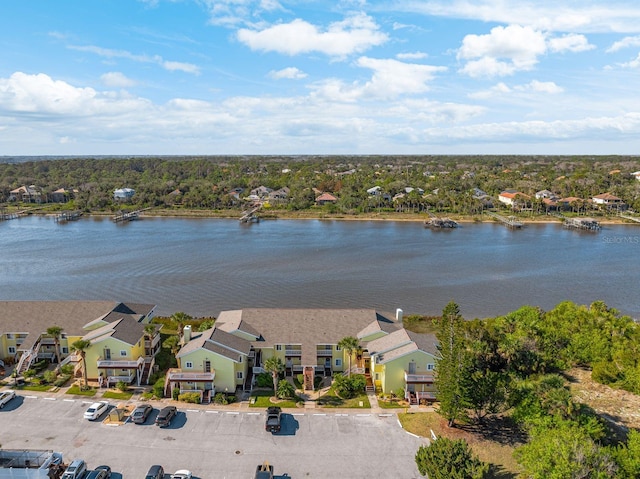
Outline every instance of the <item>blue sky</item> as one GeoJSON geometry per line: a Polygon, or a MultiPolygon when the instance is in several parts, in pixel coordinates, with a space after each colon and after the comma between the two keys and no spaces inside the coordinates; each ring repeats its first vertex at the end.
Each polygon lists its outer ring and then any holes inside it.
{"type": "Polygon", "coordinates": [[[635,0],[459,0],[322,1],[251,0],[21,0],[0,3],[0,155],[268,154],[640,154],[640,3],[635,0]]]}

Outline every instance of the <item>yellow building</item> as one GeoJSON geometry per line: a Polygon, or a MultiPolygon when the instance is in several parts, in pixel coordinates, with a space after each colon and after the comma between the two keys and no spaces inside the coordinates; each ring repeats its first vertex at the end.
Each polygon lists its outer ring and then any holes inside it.
{"type": "Polygon", "coordinates": [[[337,373],[346,373],[351,363],[351,372],[365,374],[368,390],[373,391],[376,385],[381,392],[396,392],[400,387],[408,391],[433,392],[433,375],[426,370],[428,364],[435,365],[435,336],[410,333],[401,328],[402,313],[399,309],[394,320],[372,309],[277,309],[251,308],[220,312],[213,329],[192,335],[189,329],[185,330],[184,344],[178,355],[179,368],[169,371],[166,382],[166,394],[170,395],[177,387],[181,392],[198,390],[205,401],[217,392],[235,393],[238,389],[251,390],[253,376],[264,371],[264,362],[271,357],[279,357],[285,366],[285,376],[302,375],[305,389],[313,389],[315,376],[329,377],[337,373]],[[361,347],[350,355],[337,345],[347,336],[357,338],[361,347]],[[430,382],[416,376],[419,372],[429,376],[430,382]],[[373,357],[372,346],[376,354],[385,356],[373,357]]]}
{"type": "Polygon", "coordinates": [[[57,360],[55,339],[47,334],[47,329],[55,325],[63,329],[58,342],[61,363],[74,363],[76,375],[82,375],[80,357],[72,352],[72,344],[81,338],[91,342],[85,353],[88,379],[101,382],[105,385],[114,383],[120,380],[142,382],[153,366],[155,355],[160,348],[160,337],[156,329],[149,339],[143,330],[153,317],[155,305],[124,303],[108,301],[0,301],[0,359],[9,366],[14,365],[18,374],[22,374],[37,360],[45,359],[53,362],[57,360]]]}

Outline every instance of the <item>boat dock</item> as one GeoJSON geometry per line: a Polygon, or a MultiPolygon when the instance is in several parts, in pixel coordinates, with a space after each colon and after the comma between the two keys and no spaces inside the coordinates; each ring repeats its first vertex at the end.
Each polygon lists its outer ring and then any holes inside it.
{"type": "Polygon", "coordinates": [[[2,208],[1,210],[0,208],[0,221],[5,221],[13,219],[17,219],[24,216],[31,214],[31,210],[24,210],[12,212],[8,212],[6,209],[2,208]]]}
{"type": "Polygon", "coordinates": [[[519,221],[513,216],[506,217],[490,211],[485,211],[486,214],[508,227],[514,229],[519,229],[523,227],[523,223],[519,221]]]}
{"type": "Polygon", "coordinates": [[[259,222],[259,217],[256,213],[262,208],[262,204],[255,205],[248,210],[244,211],[239,219],[240,223],[244,223],[259,222]]]}
{"type": "Polygon", "coordinates": [[[450,218],[441,218],[429,212],[430,220],[425,221],[424,226],[427,227],[439,229],[452,229],[458,227],[458,223],[450,218]]]}
{"type": "Polygon", "coordinates": [[[151,207],[147,207],[149,208],[145,208],[133,211],[120,211],[115,214],[112,220],[117,223],[122,222],[126,222],[135,220],[139,219],[142,213],[147,210],[151,209],[151,207]]]}
{"type": "Polygon", "coordinates": [[[60,222],[73,221],[77,220],[84,214],[80,211],[75,211],[73,212],[64,212],[60,214],[56,215],[55,220],[56,222],[60,222]]]}
{"type": "Polygon", "coordinates": [[[568,217],[560,213],[554,213],[550,215],[557,217],[562,220],[565,228],[581,230],[590,231],[598,231],[602,228],[599,222],[592,218],[586,217],[579,218],[573,217],[568,217]]]}

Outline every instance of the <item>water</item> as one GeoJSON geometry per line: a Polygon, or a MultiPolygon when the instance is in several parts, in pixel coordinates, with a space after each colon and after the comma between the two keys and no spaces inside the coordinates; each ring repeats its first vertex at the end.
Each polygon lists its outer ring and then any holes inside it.
{"type": "Polygon", "coordinates": [[[289,220],[264,221],[258,224],[241,225],[235,220],[166,218],[149,218],[117,225],[108,218],[87,218],[59,225],[52,218],[35,216],[0,222],[0,300],[110,300],[158,304],[157,313],[165,316],[181,310],[195,316],[216,316],[222,310],[250,307],[343,308],[373,308],[390,313],[401,307],[408,314],[438,314],[450,299],[458,303],[465,318],[499,316],[528,303],[547,309],[566,299],[586,305],[600,299],[624,313],[640,319],[638,284],[640,264],[640,225],[612,225],[595,234],[567,230],[556,224],[534,225],[515,231],[496,224],[469,224],[455,230],[431,231],[418,222],[289,220]]]}

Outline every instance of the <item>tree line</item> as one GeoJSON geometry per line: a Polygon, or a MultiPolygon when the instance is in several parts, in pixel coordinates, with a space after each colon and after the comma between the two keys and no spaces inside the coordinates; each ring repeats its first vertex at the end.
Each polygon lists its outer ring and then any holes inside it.
{"type": "MultiPolygon", "coordinates": [[[[78,190],[68,207],[87,211],[120,209],[122,205],[113,199],[114,189],[129,187],[137,191],[130,203],[135,208],[150,207],[226,210],[241,209],[243,204],[229,194],[236,188],[250,190],[262,185],[276,190],[286,186],[290,189],[290,195],[281,207],[290,210],[314,209],[318,191],[333,193],[338,202],[323,207],[329,213],[356,214],[380,210],[410,212],[429,210],[466,215],[478,215],[487,204],[478,193],[477,188],[495,199],[502,190],[515,189],[529,195],[546,188],[561,197],[576,197],[586,200],[598,194],[608,192],[620,197],[632,208],[640,211],[640,184],[630,173],[640,170],[640,158],[619,156],[586,157],[538,156],[336,156],[254,157],[201,157],[74,158],[0,163],[0,201],[7,201],[11,190],[23,185],[34,185],[42,190],[45,199],[58,188],[78,190]],[[368,195],[367,188],[380,187],[380,195],[368,195]],[[405,194],[391,202],[400,192],[405,194]],[[416,189],[407,193],[407,187],[416,189]]],[[[592,206],[589,201],[575,203],[572,207],[576,212],[587,213],[592,206]]],[[[545,213],[543,202],[531,200],[530,208],[535,213],[545,213]]]]}
{"type": "MultiPolygon", "coordinates": [[[[640,395],[640,325],[599,300],[586,307],[565,301],[546,313],[538,307],[526,306],[504,316],[484,320],[464,321],[455,302],[449,303],[434,323],[441,357],[436,367],[436,384],[438,392],[438,413],[447,420],[450,427],[462,424],[482,424],[489,417],[497,415],[508,418],[526,437],[525,443],[516,449],[515,455],[523,470],[523,477],[538,479],[549,478],[640,478],[640,431],[632,430],[621,440],[603,419],[587,406],[573,397],[563,374],[571,367],[591,368],[593,380],[640,395]]],[[[475,458],[464,442],[439,439],[431,446],[420,448],[415,458],[421,473],[434,477],[488,478],[489,466],[475,458]]]]}

